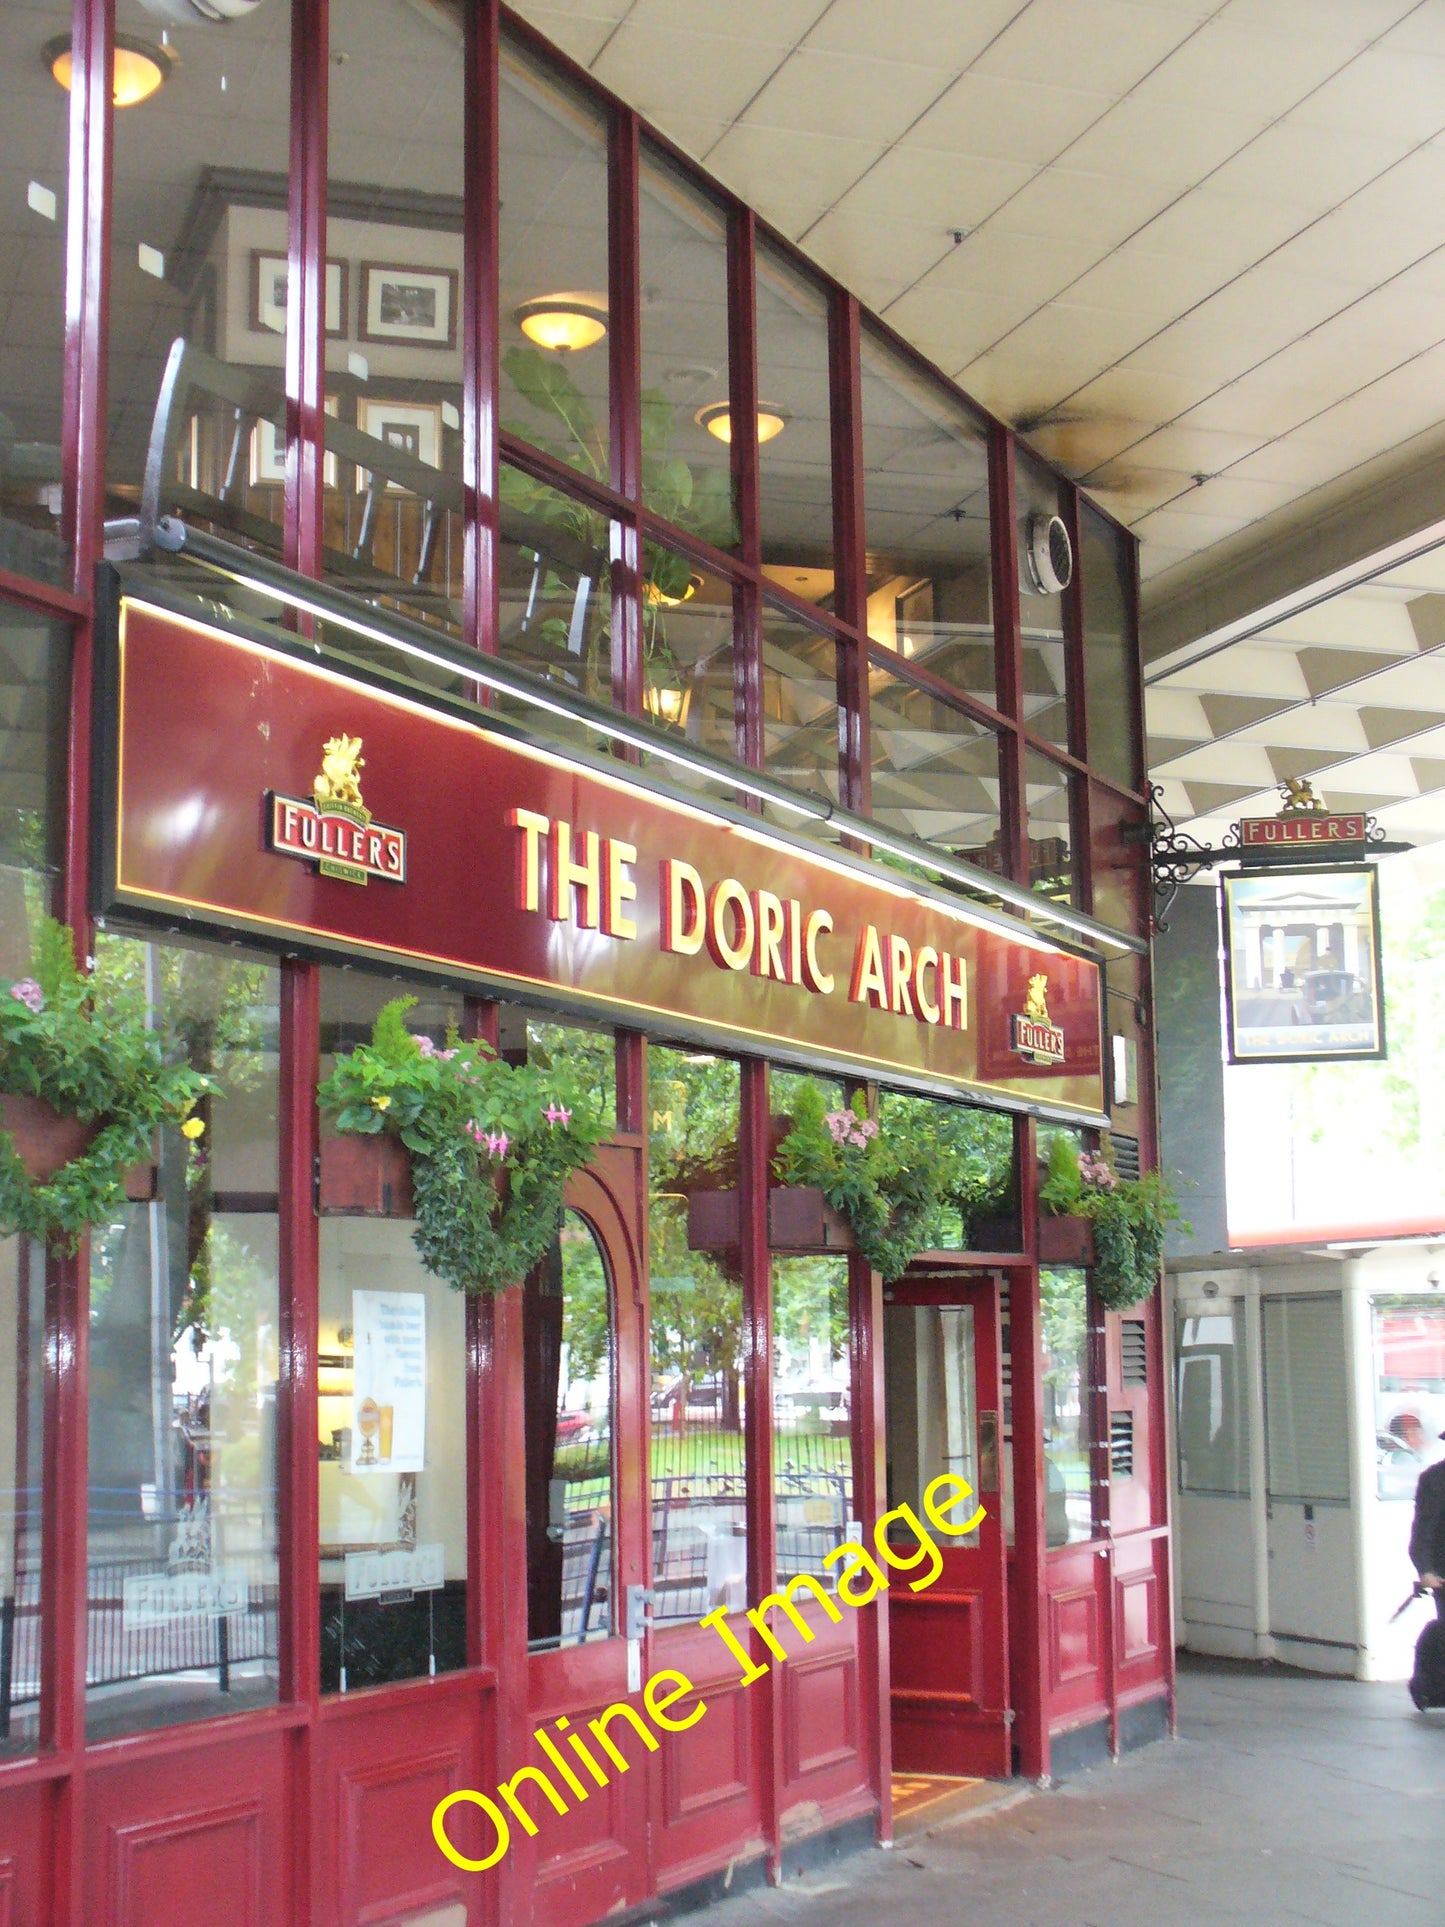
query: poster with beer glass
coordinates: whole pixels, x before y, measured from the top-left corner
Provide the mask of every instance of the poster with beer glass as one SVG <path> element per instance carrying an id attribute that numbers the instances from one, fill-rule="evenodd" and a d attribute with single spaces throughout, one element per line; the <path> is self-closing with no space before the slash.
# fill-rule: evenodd
<path id="1" fill-rule="evenodd" d="M 1231 1063 L 1281 1063 L 1380 1059 L 1386 1056 L 1377 874 L 1371 865 L 1246 871 L 1223 876 L 1223 904 L 1228 1053 Z"/>
<path id="2" fill-rule="evenodd" d="M 353 1407 L 350 1470 L 353 1474 L 412 1473 L 425 1469 L 426 1339 L 426 1295 L 392 1291 L 357 1290 L 352 1293 L 354 1345 Z"/>

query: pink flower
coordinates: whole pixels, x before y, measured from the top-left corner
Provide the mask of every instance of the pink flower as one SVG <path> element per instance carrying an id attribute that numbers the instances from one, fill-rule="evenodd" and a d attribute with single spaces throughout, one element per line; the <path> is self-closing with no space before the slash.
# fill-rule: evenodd
<path id="1" fill-rule="evenodd" d="M 10 988 L 10 995 L 21 1002 L 33 1013 L 38 1013 L 44 1006 L 44 996 L 40 986 L 33 978 L 24 978 L 12 984 Z"/>
<path id="2" fill-rule="evenodd" d="M 555 1125 L 560 1122 L 564 1127 L 570 1124 L 572 1112 L 564 1107 L 559 1107 L 554 1104 L 549 1104 L 548 1110 L 544 1113 L 549 1124 Z"/>
<path id="3" fill-rule="evenodd" d="M 426 1058 L 430 1058 L 437 1054 L 431 1038 L 423 1034 L 413 1034 L 420 1055 Z"/>
<path id="4" fill-rule="evenodd" d="M 855 1120 L 851 1112 L 843 1110 L 826 1113 L 824 1120 L 825 1125 L 836 1143 L 842 1143 L 850 1137 Z"/>
<path id="5" fill-rule="evenodd" d="M 487 1133 L 485 1139 L 488 1155 L 501 1160 L 505 1159 L 510 1141 L 506 1133 L 502 1132 L 498 1134 Z"/>

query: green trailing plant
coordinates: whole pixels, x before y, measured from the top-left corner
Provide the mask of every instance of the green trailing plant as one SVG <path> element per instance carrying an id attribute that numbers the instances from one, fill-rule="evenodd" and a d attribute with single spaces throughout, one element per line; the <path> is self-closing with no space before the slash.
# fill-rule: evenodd
<path id="1" fill-rule="evenodd" d="M 425 1266 L 458 1290 L 493 1294 L 526 1277 L 555 1237 L 566 1178 L 590 1161 L 606 1130 L 599 1112 L 560 1072 L 534 1064 L 510 1065 L 481 1042 L 464 1042 L 452 1027 L 443 1048 L 409 1030 L 405 1018 L 416 999 L 404 996 L 385 1005 L 375 1021 L 372 1040 L 343 1056 L 319 1087 L 318 1100 L 340 1132 L 364 1136 L 395 1135 L 410 1153 L 416 1216 L 414 1241 Z"/>
<path id="2" fill-rule="evenodd" d="M 829 1111 L 819 1086 L 807 1079 L 800 1084 L 793 1101 L 792 1128 L 776 1150 L 775 1169 L 784 1183 L 819 1187 L 828 1203 L 852 1225 L 859 1251 L 887 1281 L 898 1278 L 918 1251 L 926 1249 L 946 1196 L 947 1170 L 925 1128 L 902 1116 L 882 1128 L 870 1118 L 861 1092 L 848 1109 Z"/>
<path id="3" fill-rule="evenodd" d="M 730 473 L 722 466 L 709 467 L 696 474 L 688 462 L 671 452 L 678 411 L 660 391 L 648 390 L 641 395 L 641 477 L 643 498 L 657 515 L 721 548 L 729 548 L 738 536 Z M 516 344 L 503 357 L 503 369 L 520 396 L 548 426 L 509 424 L 520 436 L 600 484 L 611 481 L 606 432 L 560 356 Z M 596 677 L 601 649 L 611 635 L 610 539 L 607 516 L 511 465 L 503 465 L 500 487 L 503 502 L 567 536 L 599 558 L 594 602 L 597 610 L 587 653 L 589 672 Z M 692 570 L 687 558 L 646 538 L 642 545 L 641 615 L 644 663 L 652 680 L 675 678 L 679 672 L 667 642 L 667 611 L 687 598 Z M 570 600 L 575 589 L 539 554 L 543 600 Z M 559 650 L 568 648 L 570 623 L 558 615 L 540 621 L 539 634 Z"/>
<path id="4" fill-rule="evenodd" d="M 25 1235 L 44 1240 L 58 1251 L 73 1253 L 86 1230 L 105 1221 L 123 1202 L 127 1170 L 151 1159 L 156 1133 L 164 1125 L 178 1125 L 193 1144 L 205 1126 L 190 1114 L 198 1099 L 218 1093 L 214 1081 L 188 1064 L 167 1063 L 158 1034 L 146 1025 L 141 1007 L 122 1000 L 99 1003 L 95 983 L 76 964 L 71 930 L 45 916 L 39 922 L 34 950 L 34 975 L 0 989 L 0 1094 L 40 1098 L 56 1112 L 96 1128 L 86 1148 L 47 1180 L 32 1180 L 26 1173 L 9 1131 L 0 1130 L 0 1235 Z"/>
<path id="5" fill-rule="evenodd" d="M 1168 1177 L 1158 1170 L 1147 1172 L 1137 1179 L 1120 1179 L 1105 1151 L 1080 1150 L 1069 1136 L 1057 1132 L 1049 1142 L 1046 1172 L 1039 1191 L 1039 1209 L 1050 1215 L 1075 1215 L 1087 1218 L 1092 1225 L 1095 1257 L 1090 1273 L 1096 1297 L 1106 1310 L 1124 1310 L 1144 1300 L 1156 1286 L 1169 1225 L 1178 1223 L 1186 1233 L 1190 1230 Z"/>

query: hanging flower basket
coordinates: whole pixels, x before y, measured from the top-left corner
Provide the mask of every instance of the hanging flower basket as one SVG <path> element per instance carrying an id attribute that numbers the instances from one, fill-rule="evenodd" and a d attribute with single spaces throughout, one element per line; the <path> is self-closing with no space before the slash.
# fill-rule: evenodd
<path id="1" fill-rule="evenodd" d="M 1188 1232 L 1170 1181 L 1161 1171 L 1149 1171 L 1137 1179 L 1121 1179 L 1114 1169 L 1107 1149 L 1079 1151 L 1073 1138 L 1058 1132 L 1049 1143 L 1047 1173 L 1040 1187 L 1039 1255 L 1041 1263 L 1086 1265 L 1096 1300 L 1106 1311 L 1123 1311 L 1143 1301 L 1156 1287 L 1168 1226 L 1177 1223 Z M 1085 1247 L 1082 1233 L 1088 1233 L 1087 1254 L 1067 1258 L 1054 1254 L 1066 1244 L 1083 1254 Z"/>
<path id="2" fill-rule="evenodd" d="M 0 1236 L 39 1237 L 60 1252 L 74 1252 L 86 1230 L 110 1217 L 142 1183 L 135 1170 L 153 1166 L 156 1135 L 161 1126 L 178 1124 L 193 1143 L 205 1126 L 189 1114 L 200 1096 L 216 1092 L 212 1080 L 187 1066 L 166 1064 L 158 1034 L 146 1026 L 141 1010 L 97 1005 L 94 982 L 77 968 L 70 929 L 44 917 L 36 934 L 34 975 L 0 989 Z"/>
<path id="3" fill-rule="evenodd" d="M 768 1195 L 768 1227 L 769 1249 L 785 1253 L 823 1253 L 856 1249 L 857 1240 L 851 1223 L 829 1204 L 820 1186 L 774 1186 Z M 688 1195 L 688 1248 L 699 1251 L 737 1250 L 741 1242 L 741 1193 L 736 1189 L 692 1192 Z"/>
<path id="4" fill-rule="evenodd" d="M 590 1161 L 605 1132 L 600 1115 L 559 1076 L 534 1064 L 509 1065 L 481 1042 L 464 1042 L 453 1029 L 443 1050 L 409 1030 L 404 1019 L 416 1000 L 405 996 L 386 1005 L 377 1017 L 371 1041 L 342 1057 L 317 1094 L 341 1137 L 395 1148 L 359 1158 L 346 1182 L 351 1203 L 337 1207 L 374 1215 L 401 1215 L 402 1165 L 408 1165 L 415 1220 L 414 1241 L 425 1266 L 457 1289 L 491 1295 L 523 1280 L 555 1237 L 566 1178 Z M 342 1194 L 342 1179 L 329 1194 L 323 1150 L 323 1197 Z"/>

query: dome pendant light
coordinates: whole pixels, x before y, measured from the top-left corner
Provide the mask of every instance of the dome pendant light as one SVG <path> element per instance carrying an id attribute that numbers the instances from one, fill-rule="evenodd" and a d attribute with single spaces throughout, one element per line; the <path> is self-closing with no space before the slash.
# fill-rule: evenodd
<path id="1" fill-rule="evenodd" d="M 694 417 L 696 423 L 724 443 L 730 445 L 732 440 L 732 423 L 730 405 L 726 402 L 716 402 L 705 406 L 697 411 Z M 771 402 L 759 402 L 757 416 L 757 440 L 760 445 L 773 439 L 782 433 L 789 419 L 785 411 Z"/>
<path id="2" fill-rule="evenodd" d="M 172 69 L 174 57 L 168 49 L 127 33 L 116 33 L 115 41 L 112 95 L 115 107 L 122 108 L 140 103 L 158 91 Z M 44 64 L 58 84 L 69 93 L 73 78 L 73 48 L 71 35 L 67 33 L 50 40 L 43 49 Z"/>
<path id="3" fill-rule="evenodd" d="M 607 330 L 608 307 L 604 296 L 583 292 L 565 291 L 525 301 L 514 312 L 514 317 L 523 333 L 540 348 L 562 352 L 573 352 L 593 346 L 603 338 Z"/>

